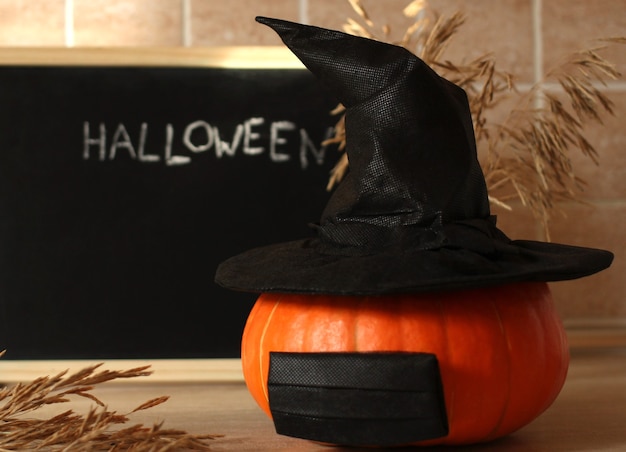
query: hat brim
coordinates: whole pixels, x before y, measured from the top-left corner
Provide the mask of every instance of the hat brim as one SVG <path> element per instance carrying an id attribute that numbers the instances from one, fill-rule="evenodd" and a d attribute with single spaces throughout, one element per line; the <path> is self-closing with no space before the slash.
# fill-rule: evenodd
<path id="1" fill-rule="evenodd" d="M 472 250 L 442 248 L 430 250 L 412 250 L 357 256 L 349 256 L 319 253 L 319 239 L 305 239 L 256 248 L 235 256 L 225 261 L 218 267 L 215 278 L 217 283 L 229 289 L 259 293 L 270 292 L 349 295 L 381 295 L 395 293 L 411 293 L 461 289 L 524 281 L 557 281 L 574 279 L 590 275 L 609 267 L 613 259 L 613 253 L 604 250 L 537 241 L 515 240 L 504 245 L 500 243 L 497 255 L 484 256 Z"/>

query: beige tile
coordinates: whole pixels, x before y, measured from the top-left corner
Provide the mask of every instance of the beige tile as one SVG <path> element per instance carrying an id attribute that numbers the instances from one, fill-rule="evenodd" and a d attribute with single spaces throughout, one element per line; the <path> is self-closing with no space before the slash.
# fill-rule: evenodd
<path id="1" fill-rule="evenodd" d="M 499 69 L 505 71 L 510 72 L 518 83 L 527 83 L 532 80 L 533 68 L 532 14 L 529 0 L 475 0 L 470 2 L 461 0 L 445 2 L 447 11 L 461 11 L 466 14 L 467 20 L 458 39 L 454 41 L 450 48 L 450 60 L 459 61 L 464 58 L 469 59 L 475 58 L 485 53 L 492 53 Z M 441 2 L 432 2 L 439 6 Z"/>
<path id="2" fill-rule="evenodd" d="M 529 102 L 524 100 L 529 96 L 526 92 L 506 89 L 495 94 L 491 106 L 483 110 L 484 129 L 480 136 L 476 134 L 478 154 L 484 170 L 488 172 L 488 167 L 491 162 L 490 159 L 496 159 L 496 157 L 507 158 L 514 158 L 515 155 L 508 140 L 505 140 L 500 132 L 503 128 L 510 129 L 517 129 L 519 123 L 516 119 L 516 111 Z M 504 191 L 498 190 L 497 194 L 501 195 L 512 192 L 508 185 Z"/>
<path id="3" fill-rule="evenodd" d="M 568 217 L 553 222 L 552 227 L 553 241 L 575 245 L 607 249 L 615 254 L 614 262 L 609 269 L 594 275 L 576 280 L 553 283 L 552 288 L 559 311 L 565 319 L 626 317 L 626 281 L 624 277 L 626 271 L 626 203 L 620 202 L 592 207 L 578 206 L 570 206 L 566 209 Z"/>
<path id="4" fill-rule="evenodd" d="M 174 46 L 182 44 L 182 9 L 179 1 L 167 0 L 74 0 L 75 44 L 79 46 Z"/>
<path id="5" fill-rule="evenodd" d="M 402 37 L 406 29 L 413 22 L 403 17 L 402 10 L 409 3 L 405 0 L 387 0 L 383 1 L 369 0 L 363 0 L 363 5 L 375 26 L 371 31 L 383 40 L 382 26 L 387 25 L 390 27 L 390 34 L 386 41 L 399 41 Z M 360 24 L 364 23 L 354 11 L 347 0 L 315 0 L 309 2 L 308 16 L 310 24 L 332 29 L 341 30 L 348 18 L 356 19 Z"/>
<path id="6" fill-rule="evenodd" d="M 626 130 L 624 126 L 624 119 L 626 115 L 626 92 L 606 92 L 607 96 L 615 103 L 614 115 L 606 115 L 603 120 L 603 124 L 590 121 L 584 131 L 584 135 L 591 144 L 596 148 L 599 158 L 599 164 L 595 165 L 591 160 L 577 151 L 572 154 L 572 163 L 576 174 L 584 180 L 587 184 L 581 196 L 585 199 L 620 200 L 626 199 L 626 151 Z"/>
<path id="7" fill-rule="evenodd" d="M 514 185 L 509 182 L 501 182 L 506 176 L 502 174 L 502 170 L 511 170 L 513 165 L 517 166 L 520 156 L 530 160 L 530 155 L 520 155 L 515 152 L 507 135 L 502 134 L 500 130 L 517 130 L 526 123 L 516 119 L 515 112 L 523 105 L 527 104 L 528 93 L 524 92 L 504 91 L 496 95 L 496 101 L 493 106 L 483 112 L 487 132 L 478 138 L 477 144 L 479 160 L 486 178 L 490 196 L 504 202 L 514 208 L 511 212 L 495 205 L 493 209 L 500 217 L 499 223 L 507 220 L 507 227 L 503 230 L 512 238 L 538 239 L 543 237 L 542 228 L 539 221 L 533 217 L 533 211 L 521 203 Z M 526 185 L 532 186 L 533 182 L 527 180 Z"/>
<path id="8" fill-rule="evenodd" d="M 626 132 L 623 119 L 626 114 L 626 93 L 611 91 L 606 93 L 615 104 L 614 115 L 608 114 L 604 116 L 602 124 L 595 121 L 587 121 L 582 132 L 584 137 L 594 146 L 598 154 L 599 162 L 597 166 L 590 157 L 583 154 L 578 148 L 571 146 L 569 156 L 571 162 L 573 174 L 584 182 L 581 187 L 575 193 L 578 200 L 585 201 L 609 200 L 613 201 L 626 199 L 626 153 L 622 150 L 626 149 Z M 488 113 L 488 123 L 494 125 L 490 132 L 492 137 L 497 137 L 496 127 L 514 107 L 515 99 L 511 98 Z M 495 149 L 504 157 L 511 157 L 506 141 L 496 141 Z M 479 140 L 479 156 L 486 169 L 487 159 L 485 150 L 487 143 Z M 501 197 L 513 191 L 510 185 L 505 185 L 503 189 L 495 190 L 491 194 L 497 197 Z M 518 122 L 513 122 L 507 125 L 512 126 L 513 130 L 519 130 Z M 565 96 L 560 93 L 559 98 L 565 101 Z M 569 184 L 571 188 L 576 188 L 574 184 Z M 530 154 L 525 156 L 530 160 Z"/>
<path id="9" fill-rule="evenodd" d="M 456 63 L 472 60 L 486 53 L 493 53 L 498 69 L 512 73 L 522 82 L 528 82 L 532 75 L 532 34 L 530 0 L 474 0 L 470 2 L 461 0 L 430 1 L 434 11 L 448 17 L 459 10 L 466 15 L 466 22 L 452 39 L 450 46 L 445 52 L 443 57 Z M 390 41 L 399 41 L 411 22 L 402 13 L 403 8 L 410 2 L 406 0 L 364 0 L 363 5 L 379 30 L 382 25 L 389 25 L 391 30 Z M 327 0 L 316 0 L 309 3 L 309 17 L 311 24 L 340 30 L 347 17 L 358 19 L 347 1 Z"/>
<path id="10" fill-rule="evenodd" d="M 210 0 L 192 0 L 191 7 L 192 15 L 191 26 L 192 46 L 255 45 L 270 45 L 281 46 L 282 42 L 275 32 L 267 27 L 256 22 L 255 17 L 259 15 L 293 21 L 299 21 L 298 0 L 232 0 L 227 2 Z"/>
<path id="11" fill-rule="evenodd" d="M 527 206 L 522 205 L 515 185 L 508 180 L 507 172 L 513 172 L 520 168 L 527 168 L 528 178 L 521 180 L 519 185 L 535 192 L 540 183 L 539 175 L 533 171 L 533 157 L 529 150 L 514 142 L 509 132 L 518 133 L 523 129 L 527 130 L 532 126 L 534 106 L 532 102 L 532 97 L 527 90 L 517 92 L 504 92 L 498 96 L 498 101 L 495 106 L 484 113 L 488 133 L 478 140 L 478 147 L 479 159 L 487 180 L 490 196 L 513 206 L 516 211 L 522 210 L 527 211 L 530 216 L 528 220 L 537 224 L 537 228 L 532 230 L 523 228 L 520 232 L 530 232 L 527 238 L 543 238 L 542 228 L 539 221 L 532 218 L 533 211 Z M 500 209 L 505 217 L 509 213 L 505 210 Z M 519 115 L 521 109 L 529 114 Z M 519 164 L 522 158 L 526 165 Z M 522 226 L 514 222 L 516 227 Z"/>
<path id="12" fill-rule="evenodd" d="M 603 45 L 596 39 L 601 38 L 619 36 L 626 36 L 626 0 L 597 0 L 593 1 L 583 0 L 551 0 L 543 2 L 544 63 L 546 70 L 556 65 L 559 60 L 578 50 Z M 626 72 L 626 45 L 612 47 L 614 48 L 604 55 L 615 63 L 622 73 Z"/>
<path id="13" fill-rule="evenodd" d="M 31 0 L 27 1 L 5 0 L 0 0 L 0 46 L 63 46 L 65 42 L 65 19 L 64 0 Z"/>
<path id="14" fill-rule="evenodd" d="M 543 227 L 540 221 L 535 218 L 531 210 L 527 207 L 518 202 L 511 202 L 510 206 L 512 210 L 506 210 L 500 207 L 493 205 L 491 207 L 492 214 L 497 216 L 497 226 L 503 232 L 512 240 L 543 240 Z"/>
<path id="15" fill-rule="evenodd" d="M 603 118 L 603 124 L 595 121 L 587 121 L 583 130 L 583 135 L 596 149 L 600 161 L 597 166 L 590 157 L 586 156 L 577 148 L 572 146 L 569 155 L 573 173 L 585 183 L 580 190 L 576 192 L 577 199 L 584 201 L 614 201 L 626 199 L 626 153 L 622 150 L 626 149 L 626 132 L 623 119 L 626 114 L 626 92 L 607 91 L 605 94 L 615 103 L 614 115 L 606 114 Z M 506 117 L 519 100 L 519 96 L 512 96 L 501 104 L 487 112 L 488 124 L 492 125 L 490 133 L 493 138 L 498 136 L 496 127 L 503 122 L 514 130 L 519 130 L 518 122 L 506 123 Z M 495 148 L 503 157 L 511 157 L 506 141 L 496 141 Z M 479 141 L 479 157 L 487 172 L 486 141 Z M 506 185 L 504 189 L 494 190 L 491 194 L 499 198 L 513 191 L 510 185 Z M 567 100 L 563 93 L 557 95 L 563 101 Z"/>

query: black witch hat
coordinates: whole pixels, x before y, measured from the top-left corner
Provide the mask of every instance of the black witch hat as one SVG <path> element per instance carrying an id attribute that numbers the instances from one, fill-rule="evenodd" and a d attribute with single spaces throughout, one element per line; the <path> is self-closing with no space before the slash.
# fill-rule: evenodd
<path id="1" fill-rule="evenodd" d="M 345 107 L 346 149 L 351 169 L 329 200 L 314 237 L 254 249 L 224 261 L 217 270 L 216 281 L 227 288 L 248 291 L 364 295 L 456 289 L 523 281 L 553 281 L 579 278 L 608 268 L 614 256 L 608 251 L 535 241 L 511 240 L 496 227 L 495 217 L 490 214 L 486 185 L 477 157 L 471 116 L 466 94 L 461 88 L 439 76 L 428 65 L 404 48 L 335 31 L 268 18 L 256 18 L 260 22 L 272 27 L 309 70 L 330 88 Z"/>

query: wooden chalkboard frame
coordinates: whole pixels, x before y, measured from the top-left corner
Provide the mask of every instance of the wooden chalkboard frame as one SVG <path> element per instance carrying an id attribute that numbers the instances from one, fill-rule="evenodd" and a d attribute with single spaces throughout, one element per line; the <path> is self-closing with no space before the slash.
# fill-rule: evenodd
<path id="1" fill-rule="evenodd" d="M 136 48 L 127 47 L 111 48 L 85 48 L 25 47 L 0 49 L 0 67 L 23 66 L 38 67 L 145 67 L 186 68 L 269 69 L 304 69 L 302 63 L 285 47 L 266 46 L 262 47 L 253 47 L 231 46 L 233 47 L 173 48 L 156 47 Z M 148 362 L 156 369 L 155 378 L 164 381 L 179 381 L 183 380 L 204 381 L 240 381 L 241 377 L 239 359 L 235 358 L 192 359 L 152 359 Z M 95 360 L 65 359 L 6 360 L 0 359 L 0 382 L 20 381 L 66 369 L 76 370 Z M 148 361 L 133 359 L 111 360 L 107 359 L 107 368 L 119 368 L 144 364 Z M 94 362 L 102 362 L 97 358 Z"/>
<path id="2" fill-rule="evenodd" d="M 221 47 L 149 47 L 139 48 L 129 47 L 107 48 L 69 48 L 47 47 L 14 47 L 0 48 L 0 66 L 104 66 L 108 67 L 123 66 L 199 67 L 281 69 L 303 69 L 303 65 L 286 47 L 274 46 L 225 46 Z"/>

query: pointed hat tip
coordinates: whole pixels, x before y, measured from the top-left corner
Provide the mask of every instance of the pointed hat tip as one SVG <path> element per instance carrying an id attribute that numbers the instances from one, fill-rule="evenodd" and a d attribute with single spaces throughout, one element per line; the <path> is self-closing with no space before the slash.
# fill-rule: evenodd
<path id="1" fill-rule="evenodd" d="M 291 42 L 299 30 L 316 28 L 280 19 L 266 17 L 264 16 L 258 16 L 254 19 L 259 23 L 268 26 L 277 33 L 284 43 L 295 53 L 295 50 Z"/>
<path id="2" fill-rule="evenodd" d="M 256 16 L 255 21 L 261 24 L 266 25 L 275 30 L 278 28 L 294 28 L 298 26 L 302 26 L 302 25 L 280 19 L 266 17 L 264 16 Z"/>

